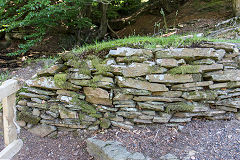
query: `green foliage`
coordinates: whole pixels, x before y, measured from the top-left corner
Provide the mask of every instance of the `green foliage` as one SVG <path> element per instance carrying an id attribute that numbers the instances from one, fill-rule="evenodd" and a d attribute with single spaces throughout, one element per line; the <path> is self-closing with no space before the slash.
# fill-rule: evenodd
<path id="1" fill-rule="evenodd" d="M 0 84 L 1 86 L 2 82 L 7 81 L 5 80 L 9 79 L 9 71 L 5 71 L 5 72 L 0 73 Z"/>
<path id="2" fill-rule="evenodd" d="M 81 12 L 83 9 L 85 4 L 91 0 L 66 0 L 62 1 L 40 0 L 29 1 L 21 0 L 14 0 L 12 1 L 7 1 L 4 3 L 0 3 L 0 26 L 4 26 L 4 29 L 0 30 L 0 32 L 10 32 L 14 30 L 19 30 L 28 29 L 29 33 L 23 38 L 26 40 L 26 43 L 19 45 L 19 50 L 17 52 L 9 54 L 10 56 L 14 55 L 18 55 L 26 52 L 33 46 L 37 43 L 41 41 L 46 33 L 57 30 L 63 28 L 67 30 L 68 29 L 74 30 L 89 27 L 92 25 L 91 20 L 90 20 L 82 15 Z"/>
<path id="3" fill-rule="evenodd" d="M 197 37 L 195 36 L 192 38 L 185 39 L 181 37 L 183 36 L 177 35 L 172 35 L 174 36 L 166 37 L 139 37 L 141 36 L 128 37 L 121 39 L 108 41 L 102 42 L 97 42 L 94 44 L 87 45 L 79 47 L 74 48 L 70 56 L 69 53 L 62 55 L 67 59 L 71 57 L 76 59 L 80 53 L 81 54 L 88 52 L 92 52 L 91 53 L 96 55 L 98 53 L 102 51 L 107 51 L 111 49 L 115 49 L 118 47 L 123 47 L 144 48 L 149 48 L 151 49 L 156 48 L 157 45 L 162 48 L 175 47 L 191 46 L 193 43 L 197 43 L 202 41 L 204 40 L 208 40 L 207 38 Z"/>

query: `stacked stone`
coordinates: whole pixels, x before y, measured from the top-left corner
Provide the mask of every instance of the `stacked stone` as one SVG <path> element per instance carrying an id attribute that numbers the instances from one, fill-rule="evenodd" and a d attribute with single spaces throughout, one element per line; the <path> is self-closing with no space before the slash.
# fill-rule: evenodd
<path id="1" fill-rule="evenodd" d="M 77 68 L 73 64 L 71 58 L 63 64 L 57 64 L 39 73 L 37 78 L 27 81 L 26 91 L 19 94 L 25 99 L 18 102 L 18 107 L 19 112 L 18 117 L 29 124 L 44 124 L 58 127 L 81 128 L 87 128 L 91 130 L 113 126 L 130 129 L 136 124 L 171 123 L 176 123 L 189 122 L 195 117 L 204 117 L 208 119 L 230 119 L 229 113 L 239 111 L 240 80 L 239 59 L 239 53 L 237 49 L 233 44 L 221 43 L 204 43 L 201 48 L 156 49 L 154 50 L 124 48 L 119 48 L 110 51 L 102 65 L 111 68 L 106 72 L 98 72 L 98 70 L 91 60 L 85 60 L 89 70 L 90 74 L 81 73 L 81 68 Z M 64 83 L 56 82 L 56 77 L 64 79 Z M 98 74 L 102 75 L 96 79 L 95 78 Z"/>

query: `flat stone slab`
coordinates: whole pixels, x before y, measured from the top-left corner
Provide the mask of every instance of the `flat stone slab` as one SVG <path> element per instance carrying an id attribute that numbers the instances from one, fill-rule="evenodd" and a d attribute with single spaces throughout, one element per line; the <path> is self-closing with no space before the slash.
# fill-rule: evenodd
<path id="1" fill-rule="evenodd" d="M 91 155 L 98 160 L 150 160 L 150 158 L 146 157 L 141 153 L 137 152 L 132 153 L 128 151 L 127 150 L 125 147 L 123 147 L 121 143 L 116 141 L 104 141 L 93 138 L 89 138 L 86 140 L 87 144 L 87 150 L 89 153 Z"/>
<path id="2" fill-rule="evenodd" d="M 143 81 L 130 78 L 117 77 L 116 80 L 117 78 L 117 82 L 120 88 L 121 87 L 126 87 L 139 89 L 146 90 L 153 92 L 162 91 L 168 91 L 168 88 L 163 84 L 150 83 L 146 81 Z"/>
<path id="3" fill-rule="evenodd" d="M 179 74 L 175 75 L 171 74 L 151 74 L 153 75 L 148 75 L 147 74 L 146 79 L 151 82 L 166 83 L 179 83 L 196 82 L 201 81 L 202 77 L 200 74 Z"/>
<path id="4" fill-rule="evenodd" d="M 150 101 L 165 102 L 176 102 L 183 101 L 183 99 L 181 98 L 176 98 L 162 97 L 148 96 L 137 96 L 133 98 L 133 100 L 142 102 L 143 101 Z"/>
<path id="5" fill-rule="evenodd" d="M 47 89 L 49 89 L 56 90 L 61 89 L 55 85 L 53 77 L 42 77 L 32 80 L 28 80 L 26 81 L 27 85 L 31 87 L 35 87 Z"/>
<path id="6" fill-rule="evenodd" d="M 55 131 L 57 128 L 54 126 L 47 125 L 43 124 L 39 125 L 38 125 L 28 130 L 31 132 L 31 133 L 41 137 L 44 137 Z"/>
<path id="7" fill-rule="evenodd" d="M 123 69 L 122 73 L 124 77 L 136 77 L 146 75 L 150 73 L 151 72 L 151 68 L 150 70 L 151 65 L 143 63 L 132 63 L 132 64 Z"/>
<path id="8" fill-rule="evenodd" d="M 98 88 L 84 87 L 83 89 L 86 96 L 86 101 L 87 101 L 94 104 L 112 105 L 112 99 L 111 101 L 110 96 L 108 92 L 109 91 L 103 90 L 105 89 Z"/>
<path id="9" fill-rule="evenodd" d="M 204 82 L 200 82 L 188 83 L 176 85 L 173 85 L 172 88 L 174 90 L 183 89 L 197 87 L 203 87 L 208 86 L 213 84 L 213 81 L 202 81 Z"/>
<path id="10" fill-rule="evenodd" d="M 197 100 L 195 101 L 202 100 L 212 100 L 216 99 L 218 95 L 217 94 L 216 92 L 212 91 L 195 91 L 191 92 L 186 92 L 181 96 L 184 98 L 188 100 Z"/>
<path id="11" fill-rule="evenodd" d="M 107 57 L 124 57 L 139 56 L 149 57 L 149 58 L 153 57 L 152 51 L 151 50 L 141 49 L 136 49 L 125 47 L 120 47 L 122 48 L 117 48 L 117 50 L 110 50 L 109 55 L 108 53 Z"/>
<path id="12" fill-rule="evenodd" d="M 218 60 L 221 60 L 225 54 L 225 50 L 216 50 L 212 48 L 179 48 L 175 49 L 157 49 L 156 52 L 156 58 L 171 58 L 180 59 L 184 59 L 188 61 L 200 59 L 210 58 Z"/>
<path id="13" fill-rule="evenodd" d="M 207 74 L 207 76 L 211 77 L 213 81 L 221 82 L 232 81 L 240 81 L 240 70 L 227 70 L 223 71 L 219 71 Z"/>

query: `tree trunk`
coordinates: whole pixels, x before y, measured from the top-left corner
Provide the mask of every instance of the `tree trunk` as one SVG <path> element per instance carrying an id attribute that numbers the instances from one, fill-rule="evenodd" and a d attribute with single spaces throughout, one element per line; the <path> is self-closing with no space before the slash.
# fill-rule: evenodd
<path id="1" fill-rule="evenodd" d="M 97 39 L 101 39 L 105 37 L 103 36 L 105 36 L 107 32 L 107 27 L 108 29 L 107 24 L 107 13 L 108 3 L 103 3 L 102 1 L 101 6 L 102 11 L 101 24 L 99 30 L 99 32 L 97 38 Z"/>
<path id="2" fill-rule="evenodd" d="M 233 10 L 234 16 L 240 16 L 240 0 L 232 0 L 233 6 Z"/>

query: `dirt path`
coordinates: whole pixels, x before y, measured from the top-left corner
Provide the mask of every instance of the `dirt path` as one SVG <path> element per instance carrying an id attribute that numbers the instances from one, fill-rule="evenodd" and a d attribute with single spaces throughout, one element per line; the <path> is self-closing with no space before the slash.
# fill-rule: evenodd
<path id="1" fill-rule="evenodd" d="M 89 160 L 93 159 L 88 153 L 86 150 L 86 146 L 85 139 L 91 136 L 92 135 L 86 132 L 82 132 L 81 135 L 77 136 L 71 132 L 67 132 L 65 131 L 59 132 L 58 137 L 56 138 L 42 138 L 34 135 L 30 133 L 24 129 L 22 129 L 19 138 L 23 139 L 24 145 L 19 154 L 12 159 L 15 160 Z M 0 136 L 0 149 L 1 151 L 4 147 L 3 136 Z"/>
<path id="2" fill-rule="evenodd" d="M 175 155 L 182 160 L 240 160 L 240 121 L 234 119 L 230 121 L 209 121 L 197 120 L 189 123 L 177 129 L 174 127 L 167 127 L 163 125 L 158 125 L 140 128 L 139 127 L 129 131 L 120 129 L 114 129 L 106 130 L 97 134 L 97 137 L 103 140 L 116 140 L 123 143 L 128 149 L 128 150 L 141 152 L 150 157 L 154 160 L 158 160 L 160 156 L 170 153 Z M 35 136 L 23 129 L 22 128 L 20 136 L 24 143 L 24 147 L 14 159 L 15 160 L 89 160 L 94 159 L 87 153 L 85 140 L 89 137 L 96 135 L 87 131 L 78 131 L 74 132 L 60 131 L 57 138 L 42 138 Z M 0 137 L 0 150 L 4 148 L 2 135 Z"/>
<path id="3" fill-rule="evenodd" d="M 240 160 L 240 121 L 236 120 L 226 121 L 206 121 L 198 120 L 190 123 L 186 125 L 181 127 L 180 132 L 177 128 L 167 127 L 162 125 L 136 129 L 131 131 L 120 130 L 116 129 L 110 130 L 103 134 L 98 134 L 98 137 L 104 140 L 116 140 L 122 142 L 129 150 L 141 152 L 150 157 L 154 160 L 157 160 L 163 155 L 170 153 L 175 155 L 182 160 Z"/>

